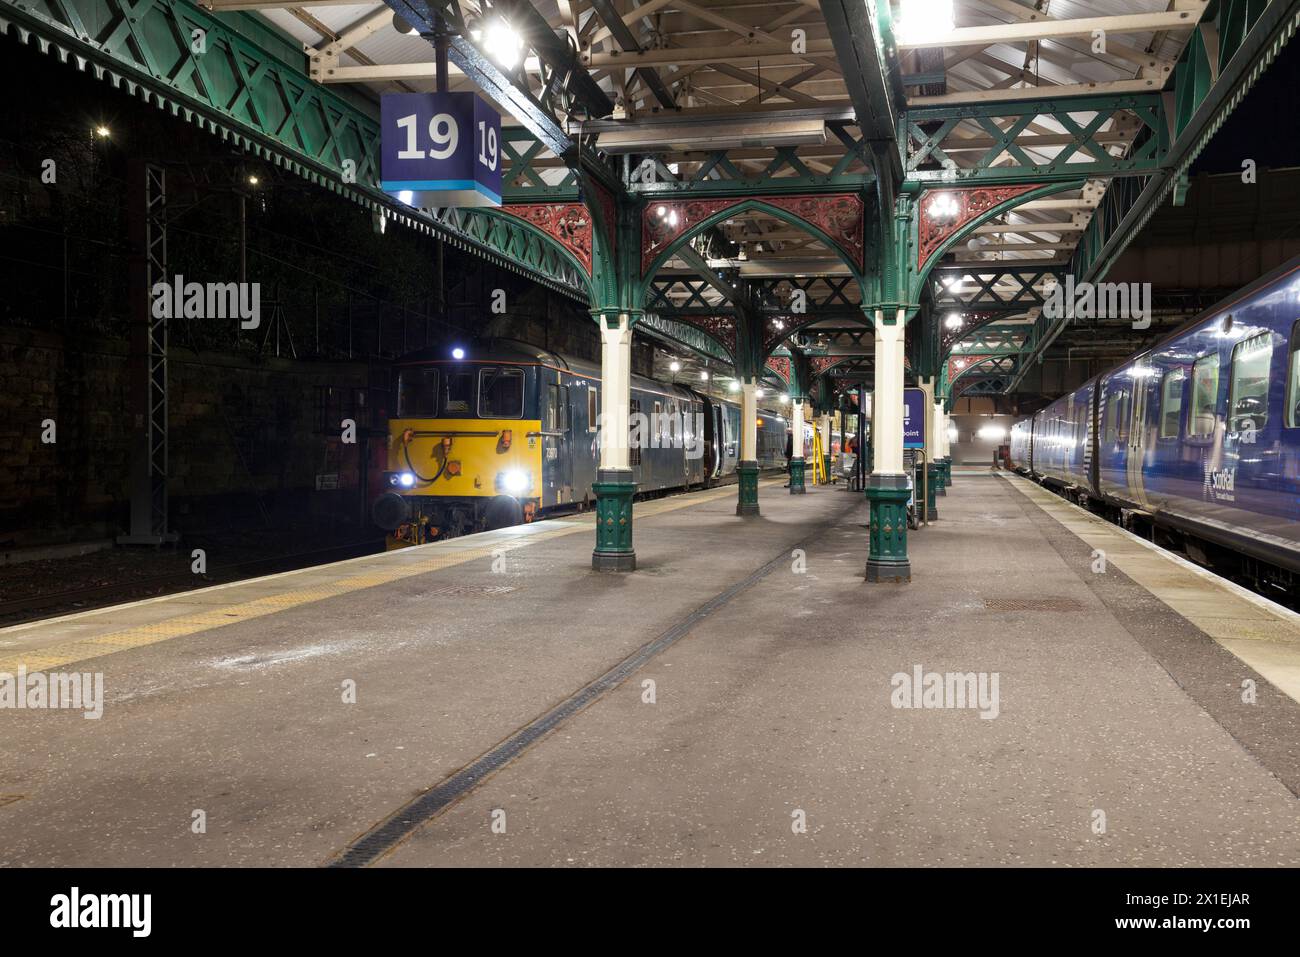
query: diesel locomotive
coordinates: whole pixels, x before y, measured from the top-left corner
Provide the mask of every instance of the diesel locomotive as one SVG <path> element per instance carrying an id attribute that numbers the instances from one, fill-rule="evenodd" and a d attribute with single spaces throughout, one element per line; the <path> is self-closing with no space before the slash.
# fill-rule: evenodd
<path id="1" fill-rule="evenodd" d="M 527 522 L 554 512 L 590 507 L 597 468 L 597 436 L 602 386 L 599 365 L 516 341 L 499 339 L 453 351 L 426 350 L 405 356 L 396 363 L 396 416 L 389 421 L 387 464 L 381 492 L 372 504 L 372 520 L 388 532 L 389 547 L 399 547 Z M 643 427 L 630 435 L 630 463 L 640 496 L 719 484 L 735 477 L 739 454 L 741 406 L 679 385 L 631 376 L 630 416 L 656 430 L 648 435 Z M 775 410 L 759 410 L 757 459 L 762 469 L 784 468 L 787 419 Z"/>
<path id="2" fill-rule="evenodd" d="M 1297 595 L 1300 571 L 1300 260 L 1299 256 L 1181 327 L 1162 341 L 1012 426 L 1009 463 L 1015 468 L 1097 510 L 1108 511 L 1127 525 L 1145 524 L 1204 564 L 1230 567 L 1231 573 L 1262 587 Z"/>

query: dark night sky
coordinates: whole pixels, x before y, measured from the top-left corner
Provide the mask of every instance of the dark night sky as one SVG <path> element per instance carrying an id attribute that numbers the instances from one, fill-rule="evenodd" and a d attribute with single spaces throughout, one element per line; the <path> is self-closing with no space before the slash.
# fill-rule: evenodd
<path id="1" fill-rule="evenodd" d="M 1254 159 L 1260 169 L 1300 166 L 1300 40 L 1293 39 L 1264 73 L 1246 98 L 1229 117 L 1191 168 L 1191 174 L 1240 172 L 1243 159 Z"/>

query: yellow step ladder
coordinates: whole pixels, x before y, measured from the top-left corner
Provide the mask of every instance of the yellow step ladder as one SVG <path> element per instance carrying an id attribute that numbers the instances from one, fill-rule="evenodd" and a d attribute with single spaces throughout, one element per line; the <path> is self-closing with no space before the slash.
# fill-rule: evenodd
<path id="1" fill-rule="evenodd" d="M 813 484 L 828 484 L 825 466 L 825 462 L 822 445 L 821 429 L 813 428 Z"/>

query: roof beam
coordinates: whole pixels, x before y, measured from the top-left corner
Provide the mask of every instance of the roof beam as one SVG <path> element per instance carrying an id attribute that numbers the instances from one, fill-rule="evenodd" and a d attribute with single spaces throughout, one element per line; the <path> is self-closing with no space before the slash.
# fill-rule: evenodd
<path id="1" fill-rule="evenodd" d="M 634 34 L 615 8 L 611 0 L 589 0 L 590 4 L 624 52 L 640 52 L 641 48 Z M 644 67 L 637 70 L 637 74 L 665 109 L 674 109 L 676 104 L 673 96 L 655 69 Z"/>
<path id="2" fill-rule="evenodd" d="M 962 46 L 987 46 L 1007 43 L 1030 42 L 1046 39 L 1090 37 L 1099 30 L 1107 34 L 1140 33 L 1196 27 L 1203 6 L 1197 10 L 1175 10 L 1159 12 L 1057 20 L 1036 21 L 959 28 L 922 40 L 896 40 L 898 50 L 933 48 L 945 49 Z"/>

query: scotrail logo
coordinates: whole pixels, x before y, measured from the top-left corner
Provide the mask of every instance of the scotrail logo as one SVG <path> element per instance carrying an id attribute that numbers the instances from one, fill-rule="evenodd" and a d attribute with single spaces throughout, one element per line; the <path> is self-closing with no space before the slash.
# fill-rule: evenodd
<path id="1" fill-rule="evenodd" d="M 103 673 L 82 673 L 36 672 L 29 674 L 25 666 L 20 666 L 17 673 L 0 672 L 0 709 L 27 710 L 60 709 L 83 710 L 85 719 L 97 720 L 103 716 Z"/>
<path id="2" fill-rule="evenodd" d="M 92 928 L 128 928 L 136 938 L 148 937 L 151 932 L 151 894 L 84 894 L 75 885 L 68 894 L 56 894 L 51 899 L 50 926 L 61 929 Z"/>
<path id="3" fill-rule="evenodd" d="M 1152 283 L 1081 282 L 1076 284 L 1072 274 L 1067 274 L 1065 284 L 1057 283 L 1049 287 L 1043 310 L 1049 319 L 1130 319 L 1134 330 L 1147 329 L 1151 323 Z"/>

